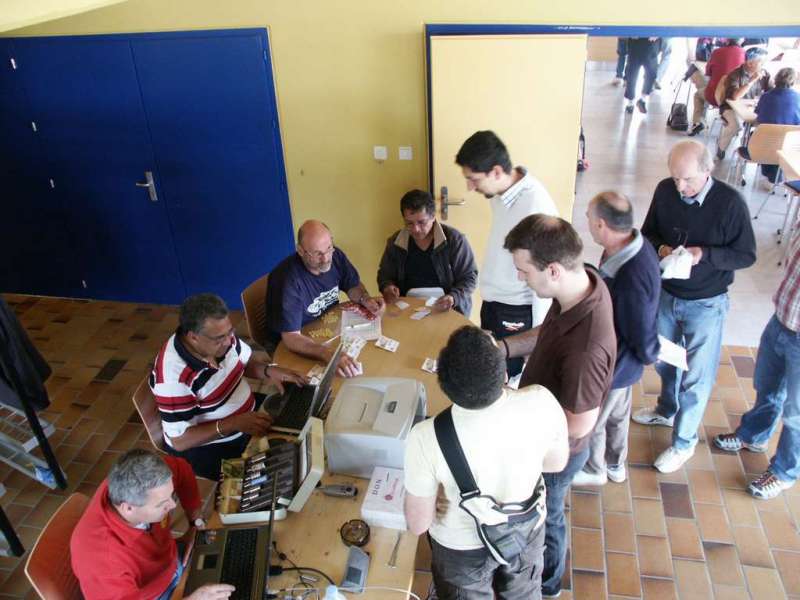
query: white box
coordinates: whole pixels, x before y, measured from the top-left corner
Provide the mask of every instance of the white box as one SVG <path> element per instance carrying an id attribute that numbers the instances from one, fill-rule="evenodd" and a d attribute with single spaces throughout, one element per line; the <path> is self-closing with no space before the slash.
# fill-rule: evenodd
<path id="1" fill-rule="evenodd" d="M 362 518 L 371 526 L 382 527 L 401 530 L 406 530 L 407 526 L 404 513 L 405 490 L 404 485 L 404 470 L 385 467 L 375 467 L 362 505 L 361 512 Z"/>

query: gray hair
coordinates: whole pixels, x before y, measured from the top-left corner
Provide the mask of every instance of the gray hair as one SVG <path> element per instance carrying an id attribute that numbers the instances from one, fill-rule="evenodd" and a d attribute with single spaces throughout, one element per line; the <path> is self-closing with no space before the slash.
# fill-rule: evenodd
<path id="1" fill-rule="evenodd" d="M 222 319 L 228 316 L 229 312 L 227 307 L 222 299 L 214 293 L 201 293 L 186 298 L 180 307 L 179 312 L 179 325 L 181 333 L 187 334 L 188 332 L 201 333 L 207 319 Z"/>
<path id="2" fill-rule="evenodd" d="M 108 493 L 111 504 L 116 506 L 125 503 L 135 506 L 142 506 L 146 503 L 149 490 L 159 487 L 167 483 L 173 476 L 172 471 L 158 455 L 150 451 L 139 449 L 134 449 L 125 453 L 113 466 L 108 476 Z"/>
<path id="3" fill-rule="evenodd" d="M 794 68 L 786 67 L 779 70 L 775 76 L 774 82 L 776 88 L 791 88 L 796 84 L 797 74 Z"/>
<path id="4" fill-rule="evenodd" d="M 633 209 L 631 203 L 625 195 L 614 191 L 605 191 L 596 195 L 592 200 L 590 205 L 594 211 L 595 216 L 604 221 L 608 227 L 614 231 L 624 233 L 630 232 L 633 227 Z"/>
<path id="5" fill-rule="evenodd" d="M 671 149 L 668 156 L 668 164 L 671 164 L 673 156 L 677 151 L 687 151 L 691 150 L 691 152 L 697 160 L 698 167 L 701 171 L 710 173 L 714 167 L 714 161 L 710 151 L 703 143 L 693 140 L 686 140 L 676 143 Z"/>

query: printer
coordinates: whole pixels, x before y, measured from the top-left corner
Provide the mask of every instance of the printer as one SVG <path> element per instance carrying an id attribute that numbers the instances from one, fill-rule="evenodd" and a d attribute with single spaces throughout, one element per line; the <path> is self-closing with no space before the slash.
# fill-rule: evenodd
<path id="1" fill-rule="evenodd" d="M 413 379 L 384 377 L 372 378 L 361 377 L 342 384 L 329 412 L 325 424 L 324 441 L 329 472 L 350 475 L 369 479 L 376 466 L 403 469 L 406 439 L 413 425 L 427 417 L 426 389 L 422 383 Z"/>

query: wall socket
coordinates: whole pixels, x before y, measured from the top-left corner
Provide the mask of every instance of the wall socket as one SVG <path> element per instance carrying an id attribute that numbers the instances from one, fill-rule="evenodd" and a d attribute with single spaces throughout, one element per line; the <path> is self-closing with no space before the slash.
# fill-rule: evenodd
<path id="1" fill-rule="evenodd" d="M 373 146 L 373 156 L 375 160 L 380 161 L 384 161 L 388 159 L 388 150 L 386 146 Z"/>
<path id="2" fill-rule="evenodd" d="M 398 149 L 398 156 L 399 160 L 412 160 L 413 156 L 412 146 L 400 146 Z"/>

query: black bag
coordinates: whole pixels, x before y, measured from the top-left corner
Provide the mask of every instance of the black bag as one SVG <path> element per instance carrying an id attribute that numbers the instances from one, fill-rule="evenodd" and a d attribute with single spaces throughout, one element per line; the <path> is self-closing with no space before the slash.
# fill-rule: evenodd
<path id="1" fill-rule="evenodd" d="M 459 507 L 467 512 L 475 521 L 478 535 L 486 549 L 499 564 L 506 565 L 523 552 L 527 545 L 527 538 L 530 532 L 544 525 L 546 511 L 546 495 L 543 477 L 539 477 L 532 494 L 527 500 L 519 503 L 497 503 L 492 496 L 482 495 L 474 479 L 465 457 L 454 427 L 450 407 L 435 417 L 434 426 L 437 440 L 447 463 L 460 490 L 461 500 Z"/>
<path id="2" fill-rule="evenodd" d="M 688 86 L 686 101 L 685 103 L 678 103 L 677 100 L 684 82 L 687 80 L 683 79 L 678 85 L 675 96 L 667 121 L 667 126 L 672 129 L 678 131 L 687 131 L 689 126 L 688 115 L 688 106 L 689 96 L 691 92 L 691 85 Z"/>

